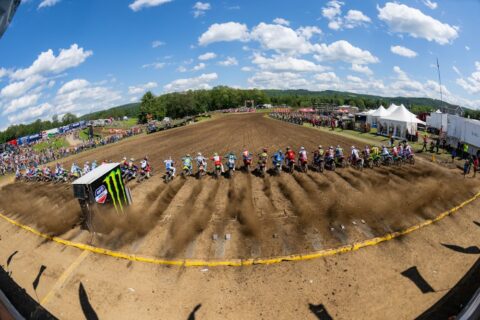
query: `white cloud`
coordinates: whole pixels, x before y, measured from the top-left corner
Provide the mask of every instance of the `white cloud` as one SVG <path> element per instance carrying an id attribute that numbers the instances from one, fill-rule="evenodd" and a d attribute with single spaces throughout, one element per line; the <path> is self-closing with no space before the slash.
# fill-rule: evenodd
<path id="1" fill-rule="evenodd" d="M 254 70 L 250 67 L 246 66 L 244 67 L 243 68 L 242 66 L 241 71 L 246 72 L 250 72 Z"/>
<path id="2" fill-rule="evenodd" d="M 270 50 L 274 50 L 278 52 L 300 53 L 303 54 L 310 52 L 312 48 L 312 46 L 304 36 L 300 35 L 292 29 L 281 25 L 267 24 L 262 22 L 253 29 L 251 33 L 251 38 L 260 42 L 263 48 Z"/>
<path id="3" fill-rule="evenodd" d="M 128 87 L 128 91 L 130 95 L 135 95 L 142 94 L 147 91 L 151 89 L 155 88 L 158 86 L 156 82 L 149 82 L 147 83 L 135 86 L 130 86 Z"/>
<path id="4" fill-rule="evenodd" d="M 3 88 L 0 92 L 0 98 L 15 98 L 23 95 L 36 85 L 45 81 L 45 78 L 37 75 L 34 75 L 25 80 L 21 81 L 13 82 Z"/>
<path id="5" fill-rule="evenodd" d="M 41 95 L 39 94 L 32 94 L 28 95 L 24 95 L 21 97 L 10 101 L 6 106 L 2 114 L 4 115 L 9 114 L 16 112 L 21 109 L 31 106 L 37 103 Z"/>
<path id="6" fill-rule="evenodd" d="M 340 80 L 334 72 L 324 72 L 326 73 L 321 73 L 314 76 L 314 77 L 317 81 L 324 82 L 337 82 Z"/>
<path id="7" fill-rule="evenodd" d="M 350 75 L 348 75 L 347 78 L 348 81 L 356 82 L 360 83 L 364 81 L 364 80 L 358 77 Z"/>
<path id="8" fill-rule="evenodd" d="M 4 77 L 8 75 L 9 75 L 9 71 L 8 70 L 4 68 L 0 68 L 0 80 Z"/>
<path id="9" fill-rule="evenodd" d="M 476 94 L 480 93 L 480 62 L 476 60 L 475 65 L 476 70 L 468 77 L 466 78 L 457 78 L 456 83 L 462 87 L 465 90 L 471 94 Z"/>
<path id="10" fill-rule="evenodd" d="M 249 37 L 248 29 L 246 25 L 235 22 L 228 22 L 220 24 L 216 23 L 210 26 L 208 30 L 200 36 L 198 40 L 199 44 L 203 46 L 216 42 L 229 41 L 248 41 Z"/>
<path id="11" fill-rule="evenodd" d="M 300 74 L 296 73 L 288 72 L 279 73 L 267 71 L 263 71 L 256 74 L 248 79 L 248 83 L 252 86 L 256 88 L 269 89 L 295 89 L 308 88 L 311 84 L 308 80 L 303 78 Z"/>
<path id="12" fill-rule="evenodd" d="M 34 75 L 49 74 L 47 73 L 57 74 L 70 68 L 76 67 L 82 63 L 94 53 L 91 51 L 86 51 L 82 48 L 79 48 L 77 44 L 72 44 L 69 49 L 61 49 L 59 54 L 56 57 L 51 49 L 40 54 L 30 67 L 23 69 L 18 69 L 10 75 L 11 78 L 16 80 L 25 79 Z"/>
<path id="13" fill-rule="evenodd" d="M 438 4 L 437 3 L 430 0 L 423 0 L 423 3 L 428 7 L 433 10 L 437 8 Z"/>
<path id="14" fill-rule="evenodd" d="M 290 22 L 287 20 L 283 18 L 275 18 L 273 21 L 273 23 L 281 25 L 288 26 L 290 25 Z"/>
<path id="15" fill-rule="evenodd" d="M 367 16 L 361 11 L 357 10 L 349 10 L 343 18 L 341 9 L 344 4 L 345 3 L 337 0 L 332 0 L 327 3 L 325 7 L 322 8 L 322 14 L 329 22 L 328 27 L 333 30 L 339 30 L 343 28 L 352 29 L 366 24 L 371 22 L 371 19 Z"/>
<path id="16" fill-rule="evenodd" d="M 192 71 L 199 71 L 205 69 L 206 65 L 205 63 L 200 63 L 196 65 L 192 68 Z"/>
<path id="17" fill-rule="evenodd" d="M 136 0 L 128 6 L 132 10 L 136 12 L 144 8 L 153 7 L 161 5 L 173 1 L 171 0 Z"/>
<path id="18" fill-rule="evenodd" d="M 164 90 L 167 92 L 182 91 L 200 89 L 210 89 L 210 83 L 215 80 L 218 79 L 218 75 L 215 73 L 211 73 L 209 74 L 203 74 L 198 77 L 181 79 L 178 79 L 164 86 Z"/>
<path id="19" fill-rule="evenodd" d="M 167 64 L 163 62 L 153 62 L 155 63 L 146 64 L 142 65 L 142 68 L 151 68 L 155 69 L 159 70 L 157 69 L 161 69 Z"/>
<path id="20" fill-rule="evenodd" d="M 212 52 L 208 52 L 204 54 L 203 54 L 198 57 L 199 60 L 203 61 L 212 60 L 210 59 L 214 59 L 218 56 L 214 53 Z"/>
<path id="21" fill-rule="evenodd" d="M 157 48 L 161 46 L 164 46 L 165 44 L 166 43 L 158 40 L 156 40 L 152 42 L 152 48 Z"/>
<path id="22" fill-rule="evenodd" d="M 195 18 L 199 17 L 205 14 L 205 12 L 211 9 L 211 7 L 210 3 L 208 3 L 196 2 L 194 6 L 193 5 L 194 12 L 193 10 L 194 16 Z"/>
<path id="23" fill-rule="evenodd" d="M 234 57 L 228 57 L 224 60 L 219 62 L 218 64 L 222 66 L 228 67 L 229 66 L 234 66 L 238 65 L 238 60 Z"/>
<path id="24" fill-rule="evenodd" d="M 391 46 L 390 50 L 391 50 L 392 53 L 405 57 L 409 58 L 413 58 L 417 56 L 417 52 L 414 51 L 405 47 L 397 45 L 398 46 Z"/>
<path id="25" fill-rule="evenodd" d="M 345 40 L 339 40 L 329 45 L 325 44 L 315 45 L 315 50 L 317 53 L 314 57 L 319 61 L 343 61 L 349 63 L 361 64 L 378 63 L 379 59 L 373 55 L 368 51 L 354 46 Z"/>
<path id="26" fill-rule="evenodd" d="M 415 38 L 423 38 L 429 41 L 434 41 L 442 45 L 448 44 L 458 37 L 458 27 L 452 26 L 446 23 L 443 23 L 425 14 L 421 11 L 403 4 L 388 2 L 383 8 L 377 7 L 379 12 L 378 17 L 388 25 L 391 31 L 401 33 L 407 33 Z"/>
<path id="27" fill-rule="evenodd" d="M 468 51 L 470 51 L 470 47 L 469 46 L 465 46 L 465 49 Z"/>
<path id="28" fill-rule="evenodd" d="M 321 29 L 315 26 L 308 26 L 304 27 L 300 27 L 300 28 L 296 30 L 297 34 L 306 39 L 309 40 L 316 34 L 322 34 L 322 33 Z"/>
<path id="29" fill-rule="evenodd" d="M 38 9 L 44 8 L 46 7 L 50 7 L 55 5 L 61 1 L 59 0 L 42 0 L 38 7 Z"/>
<path id="30" fill-rule="evenodd" d="M 372 76 L 373 75 L 373 71 L 367 66 L 356 64 L 352 64 L 351 69 L 351 70 L 355 72 L 362 73 L 368 76 Z"/>
<path id="31" fill-rule="evenodd" d="M 73 91 L 82 89 L 88 87 L 90 84 L 87 80 L 83 79 L 74 79 L 64 84 L 58 91 L 59 94 L 64 94 Z"/>
<path id="32" fill-rule="evenodd" d="M 177 71 L 183 73 L 188 71 L 188 70 L 187 68 L 183 66 L 179 66 L 177 69 Z"/>
<path id="33" fill-rule="evenodd" d="M 347 14 L 344 18 L 344 24 L 345 28 L 351 29 L 371 22 L 371 19 L 362 12 L 358 10 L 349 10 Z"/>
<path id="34" fill-rule="evenodd" d="M 41 118 L 45 118 L 49 117 L 50 113 L 55 110 L 51 104 L 47 103 L 43 103 L 43 104 L 23 110 L 22 112 L 9 116 L 8 115 L 8 119 L 11 124 L 24 123 L 28 122 L 32 120 Z"/>
<path id="35" fill-rule="evenodd" d="M 289 56 L 275 55 L 271 58 L 265 57 L 257 53 L 251 63 L 258 65 L 262 70 L 282 72 L 288 71 L 295 72 L 322 72 L 327 69 L 323 66 L 317 65 L 310 61 L 296 58 Z"/>

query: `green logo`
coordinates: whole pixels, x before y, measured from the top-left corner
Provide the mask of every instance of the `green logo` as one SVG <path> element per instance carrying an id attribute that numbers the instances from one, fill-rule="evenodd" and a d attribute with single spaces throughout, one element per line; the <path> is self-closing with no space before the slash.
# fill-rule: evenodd
<path id="1" fill-rule="evenodd" d="M 117 168 L 117 170 L 112 170 L 109 174 L 104 180 L 105 184 L 106 182 L 108 192 L 111 198 L 117 213 L 119 212 L 119 207 L 123 213 L 122 196 L 124 204 L 128 204 L 128 202 L 125 191 L 123 183 L 120 169 Z"/>

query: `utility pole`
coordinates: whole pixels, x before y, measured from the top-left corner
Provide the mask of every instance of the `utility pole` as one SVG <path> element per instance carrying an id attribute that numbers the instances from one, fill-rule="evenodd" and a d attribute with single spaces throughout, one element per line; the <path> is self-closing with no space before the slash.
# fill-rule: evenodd
<path id="1" fill-rule="evenodd" d="M 442 87 L 441 76 L 439 63 L 438 56 L 437 58 L 437 62 L 438 80 L 440 89 L 441 107 L 441 111 L 445 113 L 445 110 L 443 100 L 443 91 Z"/>

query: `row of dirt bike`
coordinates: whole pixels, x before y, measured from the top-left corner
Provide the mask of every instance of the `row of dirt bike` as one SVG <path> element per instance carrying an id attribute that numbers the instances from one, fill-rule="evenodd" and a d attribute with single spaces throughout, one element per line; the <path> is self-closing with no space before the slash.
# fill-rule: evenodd
<path id="1" fill-rule="evenodd" d="M 283 172 L 292 173 L 295 171 L 306 173 L 310 170 L 320 172 L 327 170 L 334 171 L 338 168 L 346 168 L 350 166 L 359 170 L 366 168 L 371 168 L 383 166 L 399 166 L 407 164 L 411 165 L 415 165 L 415 158 L 413 154 L 406 157 L 395 157 L 391 155 L 384 156 L 380 155 L 376 156 L 371 156 L 366 159 L 362 158 L 354 159 L 341 156 L 333 158 L 327 158 L 321 157 L 311 162 L 299 160 L 298 162 L 287 159 L 285 161 L 273 162 L 271 168 L 267 170 L 267 162 L 259 162 L 256 168 L 252 168 L 252 159 L 247 159 L 243 160 L 243 166 L 238 169 L 246 173 L 252 173 L 263 178 L 266 174 L 275 175 L 279 175 Z M 226 163 L 225 167 L 220 164 L 215 165 L 212 172 L 207 172 L 204 165 L 200 165 L 196 173 L 194 173 L 192 168 L 185 166 L 182 169 L 180 176 L 185 179 L 194 175 L 199 180 L 209 175 L 216 180 L 222 176 L 229 179 L 233 178 L 237 169 L 234 163 Z M 167 183 L 174 179 L 174 174 L 173 170 L 167 170 L 163 180 Z"/>

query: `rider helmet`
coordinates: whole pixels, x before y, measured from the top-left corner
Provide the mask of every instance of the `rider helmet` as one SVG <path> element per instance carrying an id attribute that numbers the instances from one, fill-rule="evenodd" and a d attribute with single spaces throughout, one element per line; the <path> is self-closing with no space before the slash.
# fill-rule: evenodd
<path id="1" fill-rule="evenodd" d="M 197 156 L 201 157 L 203 155 L 201 154 L 203 153 L 199 152 L 198 151 Z"/>
<path id="2" fill-rule="evenodd" d="M 304 150 L 306 149 L 304 148 L 303 146 L 299 149 L 303 151 Z"/>
<path id="3" fill-rule="evenodd" d="M 290 149 L 290 147 L 287 147 L 286 150 L 289 151 Z"/>
<path id="4" fill-rule="evenodd" d="M 323 149 L 323 147 L 324 146 L 320 145 L 319 144 L 318 149 Z"/>
<path id="5" fill-rule="evenodd" d="M 191 157 L 190 154 L 187 154 L 186 157 L 189 158 Z"/>
<path id="6" fill-rule="evenodd" d="M 267 152 L 268 151 L 267 148 L 263 148 L 263 152 Z"/>
<path id="7" fill-rule="evenodd" d="M 218 153 L 216 152 L 215 151 L 214 156 L 218 156 Z"/>

